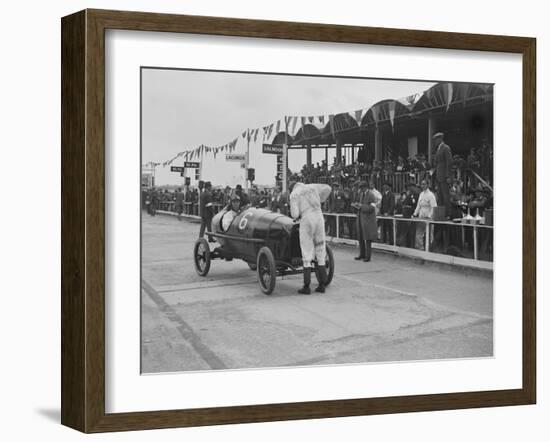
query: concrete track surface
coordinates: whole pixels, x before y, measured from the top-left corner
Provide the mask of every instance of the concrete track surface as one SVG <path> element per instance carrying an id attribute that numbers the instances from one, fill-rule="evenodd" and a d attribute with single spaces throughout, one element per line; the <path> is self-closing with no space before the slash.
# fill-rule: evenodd
<path id="1" fill-rule="evenodd" d="M 242 261 L 213 260 L 208 277 L 199 277 L 194 271 L 192 251 L 199 229 L 199 223 L 167 216 L 142 214 L 142 372 L 146 373 L 359 363 L 390 361 L 412 361 L 434 359 L 490 357 L 493 352 L 493 284 L 491 272 L 462 269 L 405 258 L 375 251 L 371 263 L 355 262 L 356 249 L 349 246 L 334 246 L 336 269 L 334 279 L 325 294 L 298 295 L 302 280 L 301 274 L 278 279 L 274 293 L 267 297 L 259 289 L 255 273 Z"/>

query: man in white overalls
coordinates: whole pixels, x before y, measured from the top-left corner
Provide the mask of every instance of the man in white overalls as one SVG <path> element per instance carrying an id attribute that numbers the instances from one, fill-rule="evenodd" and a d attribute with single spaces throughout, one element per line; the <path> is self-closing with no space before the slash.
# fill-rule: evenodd
<path id="1" fill-rule="evenodd" d="M 331 192 L 331 186 L 324 184 L 309 184 L 297 183 L 291 187 L 290 203 L 291 215 L 295 220 L 300 220 L 300 226 L 299 233 L 304 271 L 304 286 L 298 292 L 302 294 L 310 294 L 311 270 L 313 260 L 317 260 L 319 272 L 319 285 L 316 289 L 317 292 L 324 293 L 327 279 L 326 258 L 326 250 L 324 220 L 321 208 L 321 204 L 327 199 Z"/>

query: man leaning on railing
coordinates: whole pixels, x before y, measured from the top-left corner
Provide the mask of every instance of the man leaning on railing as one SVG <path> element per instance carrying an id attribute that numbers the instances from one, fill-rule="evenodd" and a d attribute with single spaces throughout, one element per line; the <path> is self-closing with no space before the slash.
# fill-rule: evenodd
<path id="1" fill-rule="evenodd" d="M 433 216 L 433 210 L 437 205 L 435 196 L 428 187 L 428 183 L 425 178 L 421 183 L 422 192 L 419 194 L 417 206 L 412 216 L 424 219 L 431 219 Z M 426 227 L 424 223 L 416 223 L 416 231 L 415 246 L 419 249 L 424 249 L 425 245 L 425 239 Z"/>

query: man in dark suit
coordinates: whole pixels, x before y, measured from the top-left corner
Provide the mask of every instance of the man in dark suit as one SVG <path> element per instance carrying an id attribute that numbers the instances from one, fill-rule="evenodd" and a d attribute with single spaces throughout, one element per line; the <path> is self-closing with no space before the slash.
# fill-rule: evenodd
<path id="1" fill-rule="evenodd" d="M 362 181 L 360 185 L 360 191 L 358 197 L 358 202 L 353 204 L 358 210 L 357 225 L 359 248 L 359 256 L 355 257 L 356 260 L 362 260 L 368 263 L 371 259 L 372 241 L 377 239 L 376 207 L 376 198 L 373 192 L 369 188 L 367 181 Z"/>
<path id="2" fill-rule="evenodd" d="M 203 237 L 205 232 L 206 227 L 210 231 L 212 230 L 211 223 L 213 215 L 212 205 L 211 183 L 207 182 L 204 184 L 204 188 L 200 195 L 200 208 L 199 214 L 201 218 L 201 223 L 199 237 Z M 208 238 L 209 242 L 215 242 L 215 240 L 211 237 Z"/>
<path id="3" fill-rule="evenodd" d="M 183 193 L 181 188 L 176 189 L 175 198 L 175 210 L 178 215 L 178 220 L 181 221 L 181 216 L 183 212 L 184 208 L 184 193 Z"/>
<path id="4" fill-rule="evenodd" d="M 437 188 L 437 204 L 446 207 L 446 214 L 447 218 L 451 214 L 450 186 L 452 182 L 452 165 L 453 161 L 451 149 L 444 141 L 444 134 L 441 132 L 437 132 L 433 137 L 434 143 L 436 150 L 434 159 L 435 165 L 435 173 Z"/>
<path id="5" fill-rule="evenodd" d="M 385 217 L 390 217 L 394 215 L 395 207 L 395 196 L 392 190 L 390 183 L 386 182 L 382 187 L 382 198 L 381 203 L 380 214 Z M 393 220 L 389 219 L 381 219 L 381 226 L 382 242 L 387 243 L 393 246 Z"/>
<path id="6" fill-rule="evenodd" d="M 334 183 L 330 194 L 327 201 L 328 205 L 328 213 L 344 213 L 345 211 L 346 200 L 344 192 L 341 188 L 339 183 Z M 336 217 L 331 215 L 328 219 L 329 232 L 327 235 L 337 237 L 339 232 L 336 232 Z M 343 225 L 340 221 L 340 231 L 343 227 Z"/>

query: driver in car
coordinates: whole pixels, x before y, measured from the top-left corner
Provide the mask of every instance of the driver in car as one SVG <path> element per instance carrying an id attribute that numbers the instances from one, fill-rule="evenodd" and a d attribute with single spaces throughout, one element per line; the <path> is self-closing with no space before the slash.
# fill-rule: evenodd
<path id="1" fill-rule="evenodd" d="M 235 192 L 231 198 L 230 203 L 228 206 L 227 212 L 223 215 L 222 220 L 222 229 L 225 233 L 228 230 L 235 217 L 240 211 L 241 198 Z"/>
<path id="2" fill-rule="evenodd" d="M 296 220 L 300 220 L 299 236 L 304 272 L 303 270 L 304 286 L 297 292 L 303 294 L 310 294 L 311 270 L 313 260 L 317 259 L 319 274 L 319 285 L 315 292 L 324 293 L 327 280 L 326 257 L 326 249 L 324 219 L 321 208 L 321 204 L 326 201 L 331 192 L 331 186 L 324 184 L 315 184 L 291 183 L 290 206 L 291 216 Z"/>

